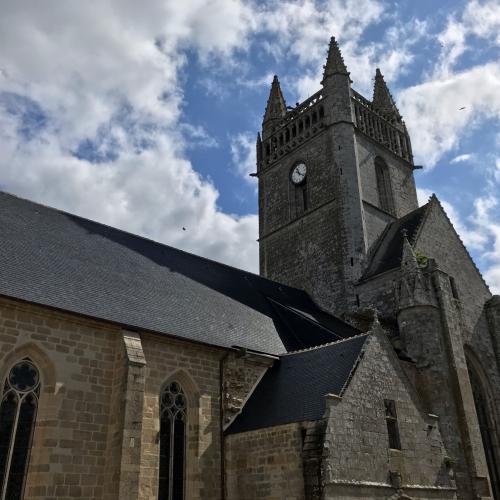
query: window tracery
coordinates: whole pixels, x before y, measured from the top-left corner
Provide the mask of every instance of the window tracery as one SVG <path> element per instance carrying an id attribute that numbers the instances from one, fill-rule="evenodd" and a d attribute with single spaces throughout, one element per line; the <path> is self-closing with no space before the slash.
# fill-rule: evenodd
<path id="1" fill-rule="evenodd" d="M 4 382 L 3 387 L 2 399 L 0 405 L 0 500 L 22 500 L 23 494 L 38 406 L 38 402 L 40 391 L 40 375 L 38 370 L 28 357 L 14 364 L 10 370 Z"/>
<path id="2" fill-rule="evenodd" d="M 187 399 L 184 391 L 178 382 L 174 381 L 166 386 L 160 395 L 160 450 L 159 483 L 158 500 L 184 500 L 186 440 L 187 408 Z"/>

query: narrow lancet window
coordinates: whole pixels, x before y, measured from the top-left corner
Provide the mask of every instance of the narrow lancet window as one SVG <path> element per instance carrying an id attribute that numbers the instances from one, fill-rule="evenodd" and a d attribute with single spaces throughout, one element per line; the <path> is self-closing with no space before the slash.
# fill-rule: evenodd
<path id="1" fill-rule="evenodd" d="M 385 415 L 388 433 L 389 444 L 389 448 L 399 450 L 401 449 L 400 437 L 399 432 L 395 401 L 391 400 L 384 400 L 385 410 Z"/>
<path id="2" fill-rule="evenodd" d="M 295 197 L 294 203 L 295 207 L 295 214 L 297 218 L 302 215 L 307 211 L 309 207 L 309 203 L 307 185 L 307 181 L 305 180 L 299 185 L 294 185 Z"/>
<path id="3" fill-rule="evenodd" d="M 395 216 L 395 210 L 389 170 L 388 166 L 382 158 L 378 157 L 375 161 L 375 168 L 377 187 L 379 198 L 379 205 L 381 209 Z"/>
<path id="4" fill-rule="evenodd" d="M 158 500 L 184 500 L 185 470 L 186 439 L 187 407 L 186 396 L 180 384 L 174 381 L 168 384 L 162 392 L 160 399 L 160 455 Z"/>
<path id="5" fill-rule="evenodd" d="M 0 500 L 21 500 L 23 495 L 38 405 L 38 400 L 40 392 L 40 378 L 38 370 L 29 359 L 25 359 L 15 364 L 10 370 L 4 383 L 0 411 Z"/>

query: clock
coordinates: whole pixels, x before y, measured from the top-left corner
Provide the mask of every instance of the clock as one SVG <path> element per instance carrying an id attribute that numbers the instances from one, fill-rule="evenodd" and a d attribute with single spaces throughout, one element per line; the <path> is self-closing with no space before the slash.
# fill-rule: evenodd
<path id="1" fill-rule="evenodd" d="M 298 163 L 293 169 L 291 173 L 291 181 L 296 185 L 300 184 L 304 181 L 306 177 L 306 173 L 307 169 L 305 164 L 303 163 Z"/>

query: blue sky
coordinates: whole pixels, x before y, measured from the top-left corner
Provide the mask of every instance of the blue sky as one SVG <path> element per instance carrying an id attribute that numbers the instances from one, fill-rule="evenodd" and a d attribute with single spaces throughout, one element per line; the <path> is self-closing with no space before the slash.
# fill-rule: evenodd
<path id="1" fill-rule="evenodd" d="M 381 68 L 409 128 L 417 163 L 426 167 L 415 174 L 422 203 L 435 191 L 493 291 L 500 293 L 500 5 L 497 0 L 443 1 L 340 0 L 296 1 L 190 0 L 183 2 L 151 0 L 144 4 L 135 0 L 15 2 L 0 0 L 0 188 L 41 202 L 240 267 L 257 271 L 257 206 L 255 181 L 247 175 L 254 170 L 254 141 L 261 122 L 273 73 L 278 73 L 287 102 L 292 105 L 318 90 L 329 38 L 336 35 L 356 89 L 370 98 L 376 66 Z"/>

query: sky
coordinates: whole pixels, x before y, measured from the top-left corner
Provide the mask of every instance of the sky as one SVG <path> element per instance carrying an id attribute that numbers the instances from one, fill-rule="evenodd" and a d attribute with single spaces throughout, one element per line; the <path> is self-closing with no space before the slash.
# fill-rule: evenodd
<path id="1" fill-rule="evenodd" d="M 176 0 L 65 0 L 0 0 L 0 189 L 257 273 L 258 267 L 258 232 L 256 182 L 248 174 L 255 171 L 255 138 L 260 127 L 273 74 L 278 74 L 287 103 L 293 105 L 319 90 L 329 37 L 337 37 L 355 88 L 370 99 L 376 67 L 380 67 L 410 131 L 416 164 L 424 165 L 416 174 L 419 201 L 424 204 L 432 193 L 436 193 L 494 294 L 500 291 L 500 4 L 497 0 L 326 0 L 322 1 Z"/>

